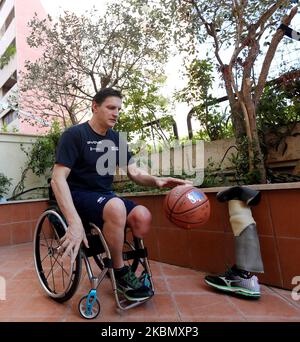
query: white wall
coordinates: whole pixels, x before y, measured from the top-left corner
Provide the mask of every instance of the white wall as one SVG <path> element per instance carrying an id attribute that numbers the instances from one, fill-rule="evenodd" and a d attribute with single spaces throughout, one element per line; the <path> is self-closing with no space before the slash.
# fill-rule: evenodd
<path id="1" fill-rule="evenodd" d="M 31 147 L 37 137 L 36 136 L 6 133 L 0 133 L 0 173 L 3 173 L 7 177 L 12 179 L 12 185 L 9 191 L 5 196 L 7 198 L 11 196 L 12 192 L 16 185 L 20 180 L 22 171 L 26 165 L 27 157 L 25 153 L 21 150 L 20 145 L 23 144 L 23 147 L 27 149 Z M 25 181 L 25 188 L 24 190 L 40 186 L 43 186 L 47 184 L 47 181 L 45 177 L 38 177 L 34 175 L 30 172 L 28 172 L 28 175 Z"/>

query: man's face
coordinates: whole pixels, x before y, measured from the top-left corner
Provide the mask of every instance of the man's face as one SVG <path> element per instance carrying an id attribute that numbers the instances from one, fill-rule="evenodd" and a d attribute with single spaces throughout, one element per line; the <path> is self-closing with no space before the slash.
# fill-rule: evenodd
<path id="1" fill-rule="evenodd" d="M 122 104 L 122 100 L 118 97 L 113 96 L 107 97 L 101 105 L 98 105 L 94 100 L 92 106 L 94 115 L 96 116 L 98 122 L 102 127 L 107 128 L 112 128 L 116 124 Z"/>

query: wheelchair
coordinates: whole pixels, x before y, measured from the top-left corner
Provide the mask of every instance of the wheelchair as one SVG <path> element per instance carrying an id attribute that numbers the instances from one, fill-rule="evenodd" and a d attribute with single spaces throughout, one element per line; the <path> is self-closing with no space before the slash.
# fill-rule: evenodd
<path id="1" fill-rule="evenodd" d="M 34 236 L 34 262 L 38 278 L 42 287 L 47 294 L 54 300 L 61 303 L 67 301 L 75 294 L 80 282 L 82 271 L 82 259 L 84 262 L 91 287 L 88 293 L 81 298 L 78 305 L 78 309 L 81 316 L 86 319 L 94 319 L 100 314 L 100 302 L 97 296 L 97 289 L 106 276 L 110 279 L 117 307 L 122 310 L 126 310 L 142 304 L 150 299 L 132 302 L 128 301 L 125 296 L 118 291 L 113 269 L 113 264 L 110 252 L 101 229 L 92 223 L 83 223 L 90 248 L 87 248 L 82 245 L 74 262 L 72 264 L 70 254 L 62 264 L 60 258 L 63 253 L 60 240 L 64 235 L 67 229 L 67 223 L 54 200 L 51 204 L 41 215 L 36 225 Z M 128 228 L 126 230 L 123 252 L 124 263 L 129 266 L 143 284 L 149 287 L 154 291 L 154 287 L 149 263 L 147 255 L 147 250 L 144 246 L 143 240 L 135 237 L 128 233 Z M 93 257 L 98 274 L 93 271 L 90 261 Z"/>

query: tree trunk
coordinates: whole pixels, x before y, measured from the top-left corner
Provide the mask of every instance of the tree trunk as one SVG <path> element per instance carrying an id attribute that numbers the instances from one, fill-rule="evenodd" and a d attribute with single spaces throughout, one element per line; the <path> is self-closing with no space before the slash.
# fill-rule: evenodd
<path id="1" fill-rule="evenodd" d="M 251 68 L 247 65 L 244 69 L 244 73 L 241 92 L 240 92 L 238 97 L 243 109 L 248 140 L 249 169 L 249 173 L 253 175 L 258 174 L 258 177 L 254 178 L 261 183 L 266 183 L 266 171 L 264 161 L 264 157 L 261 150 L 259 138 L 257 130 L 256 114 L 256 110 L 254 100 L 252 94 L 252 84 L 250 76 L 251 72 Z M 249 55 L 248 59 L 254 59 L 258 49 L 258 45 L 255 44 L 251 49 Z M 254 63 L 248 63 L 251 65 Z"/>
<path id="2" fill-rule="evenodd" d="M 236 141 L 238 145 L 242 142 L 243 139 L 246 135 L 243 113 L 240 105 L 236 99 L 232 103 L 230 102 L 231 113 L 231 117 L 234 128 L 234 132 Z"/>
<path id="3" fill-rule="evenodd" d="M 257 169 L 259 176 L 259 180 L 261 184 L 266 183 L 266 170 L 264 160 L 264 156 L 261 149 L 259 137 L 257 129 L 256 113 L 256 109 L 253 101 L 251 97 L 245 99 L 244 103 L 245 107 L 245 116 L 247 115 L 249 122 L 249 126 L 251 134 L 251 141 L 249 141 L 249 145 L 251 143 L 249 155 L 249 158 L 254 158 L 249 161 L 249 172 L 253 174 Z"/>
<path id="4" fill-rule="evenodd" d="M 264 158 L 260 146 L 258 134 L 256 126 L 256 113 L 254 104 L 251 98 L 251 93 L 250 91 L 248 97 L 243 96 L 244 92 L 238 94 L 234 94 L 231 83 L 231 78 L 229 69 L 226 65 L 223 71 L 223 76 L 225 81 L 225 85 L 231 109 L 231 116 L 233 124 L 237 147 L 241 156 L 247 153 L 249 164 L 249 173 L 253 173 L 257 169 L 260 175 L 260 183 L 266 183 L 266 172 L 264 162 Z M 248 153 L 244 151 L 244 140 L 246 136 L 248 139 Z"/>

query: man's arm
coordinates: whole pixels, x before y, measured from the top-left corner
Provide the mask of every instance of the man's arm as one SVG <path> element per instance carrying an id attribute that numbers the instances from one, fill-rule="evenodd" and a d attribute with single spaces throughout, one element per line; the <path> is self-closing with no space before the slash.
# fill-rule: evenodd
<path id="1" fill-rule="evenodd" d="M 158 177 L 150 175 L 144 170 L 140 168 L 134 163 L 128 165 L 128 176 L 131 180 L 140 185 L 156 187 L 162 188 L 167 187 L 174 187 L 178 185 L 190 185 L 194 184 L 190 181 L 171 177 Z"/>
<path id="2" fill-rule="evenodd" d="M 55 164 L 52 175 L 51 184 L 54 193 L 59 207 L 66 219 L 68 224 L 68 229 L 66 233 L 61 240 L 63 242 L 62 246 L 65 250 L 62 259 L 63 259 L 73 250 L 72 258 L 72 262 L 74 262 L 80 247 L 81 241 L 83 241 L 87 248 L 88 246 L 88 242 L 85 233 L 83 225 L 74 205 L 71 194 L 68 184 L 66 180 L 71 170 L 67 167 L 60 164 Z"/>

